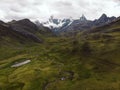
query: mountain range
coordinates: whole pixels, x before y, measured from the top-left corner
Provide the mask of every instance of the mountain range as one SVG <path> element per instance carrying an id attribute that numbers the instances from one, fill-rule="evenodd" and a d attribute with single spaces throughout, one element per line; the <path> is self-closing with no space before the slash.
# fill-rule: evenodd
<path id="1" fill-rule="evenodd" d="M 71 18 L 61 20 L 63 19 L 55 19 L 52 15 L 50 18 L 47 22 L 41 23 L 38 21 L 33 22 L 28 19 L 18 20 L 19 21 L 14 20 L 10 22 L 6 23 L 2 21 L 0 21 L 0 40 L 6 42 L 4 41 L 8 42 L 10 40 L 14 41 L 17 37 L 17 42 L 24 43 L 27 41 L 31 41 L 40 43 L 42 42 L 42 38 L 38 36 L 44 35 L 45 37 L 45 35 L 50 36 L 58 35 L 62 33 L 67 34 L 67 32 L 76 32 L 80 31 L 89 30 L 94 28 L 103 26 L 115 21 L 116 20 L 118 19 L 115 17 L 108 17 L 106 16 L 108 15 L 104 14 L 98 19 L 96 19 L 92 21 L 91 20 L 87 20 L 85 16 L 83 15 L 79 18 L 81 19 L 74 20 Z"/>
<path id="2" fill-rule="evenodd" d="M 6 22 L 0 21 L 0 90 L 120 90 L 120 17 L 117 18 L 113 17 L 107 17 L 104 13 L 100 18 L 93 21 L 89 20 L 88 21 L 84 15 L 79 19 L 77 20 L 70 19 L 66 19 L 62 20 L 52 18 L 46 23 L 40 23 L 39 21 L 33 22 L 28 19 L 14 20 L 10 22 Z M 75 30 L 77 32 L 74 34 Z"/>
<path id="3" fill-rule="evenodd" d="M 43 42 L 41 38 L 41 37 L 38 36 L 42 34 L 45 35 L 49 35 L 47 34 L 51 33 L 51 30 L 48 28 L 42 26 L 40 27 L 39 25 L 39 27 L 28 19 L 22 19 L 24 20 L 20 20 L 16 21 L 14 20 L 10 22 L 6 23 L 2 21 L 0 21 L 0 45 L 7 45 L 7 43 L 11 43 L 9 42 L 15 43 L 15 42 L 23 44 L 27 43 L 32 42 L 40 43 Z"/>
<path id="4" fill-rule="evenodd" d="M 75 19 L 75 20 L 71 18 L 65 19 L 57 19 L 52 16 L 51 15 L 50 19 L 46 22 L 41 23 L 41 25 L 45 26 L 43 27 L 48 27 L 50 29 L 55 32 L 67 32 L 77 30 L 81 31 L 82 30 L 91 29 L 92 28 L 101 26 L 109 23 L 115 20 L 117 18 L 113 16 L 114 17 L 109 17 L 105 14 L 101 14 L 103 15 L 98 19 L 92 20 L 94 21 L 90 20 L 86 20 L 88 19 L 83 15 L 79 18 L 81 19 Z"/>

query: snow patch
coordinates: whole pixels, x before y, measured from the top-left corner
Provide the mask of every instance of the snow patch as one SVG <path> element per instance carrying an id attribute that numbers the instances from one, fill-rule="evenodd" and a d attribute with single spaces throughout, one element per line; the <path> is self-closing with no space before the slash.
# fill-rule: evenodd
<path id="1" fill-rule="evenodd" d="M 66 26 L 72 25 L 70 24 L 74 21 L 73 20 L 72 18 L 62 19 L 55 19 L 52 15 L 49 20 L 46 22 L 42 22 L 42 25 L 45 27 L 47 27 L 51 29 L 60 28 L 66 24 L 68 25 Z"/>
<path id="2" fill-rule="evenodd" d="M 10 67 L 17 67 L 27 64 L 31 62 L 31 60 L 27 60 L 13 65 Z"/>

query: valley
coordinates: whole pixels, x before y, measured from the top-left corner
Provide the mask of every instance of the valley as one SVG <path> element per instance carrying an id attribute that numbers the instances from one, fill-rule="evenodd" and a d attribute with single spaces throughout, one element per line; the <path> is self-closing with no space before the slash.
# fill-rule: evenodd
<path id="1" fill-rule="evenodd" d="M 120 20 L 118 17 L 116 20 L 102 26 L 96 27 L 89 30 L 86 30 L 75 33 L 65 33 L 60 35 L 56 35 L 48 28 L 41 26 L 39 28 L 33 23 L 27 19 L 16 21 L 9 23 L 0 24 L 0 90 L 75 90 L 73 89 L 80 90 L 120 90 Z M 18 67 L 11 67 L 12 65 L 16 65 L 16 63 L 19 64 L 23 63 L 25 65 L 21 65 Z M 28 63 L 24 62 L 28 60 Z"/>

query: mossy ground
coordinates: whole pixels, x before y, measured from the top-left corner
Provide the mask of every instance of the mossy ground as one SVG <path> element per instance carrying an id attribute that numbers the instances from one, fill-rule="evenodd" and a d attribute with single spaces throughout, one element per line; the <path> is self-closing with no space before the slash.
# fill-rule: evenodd
<path id="1" fill-rule="evenodd" d="M 0 90 L 120 90 L 120 38 L 120 34 L 119 32 L 116 32 L 112 33 L 107 33 L 103 34 L 103 33 L 99 34 L 99 38 L 97 34 L 98 39 L 97 37 L 96 39 L 96 34 L 91 34 L 84 38 L 82 37 L 81 39 L 81 34 L 76 35 L 78 36 L 72 37 L 50 37 L 44 38 L 44 42 L 41 44 L 22 45 L 22 44 L 15 46 L 17 45 L 11 45 L 9 46 L 5 45 L 0 47 Z M 28 59 L 32 61 L 28 64 L 15 68 L 11 68 L 11 64 L 12 65 L 16 62 L 23 61 Z M 61 79 L 64 78 L 64 80 Z"/>

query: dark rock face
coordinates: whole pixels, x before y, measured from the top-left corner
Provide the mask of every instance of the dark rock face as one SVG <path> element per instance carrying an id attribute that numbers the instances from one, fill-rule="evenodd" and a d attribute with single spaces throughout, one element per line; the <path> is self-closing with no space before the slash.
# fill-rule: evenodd
<path id="1" fill-rule="evenodd" d="M 38 29 L 38 27 L 32 22 L 28 19 L 22 19 L 24 20 L 15 21 L 11 23 L 10 24 L 13 29 L 17 31 L 23 30 L 26 31 L 33 33 L 35 33 Z"/>
<path id="2" fill-rule="evenodd" d="M 4 24 L 4 22 L 0 20 L 0 24 Z"/>
<path id="3" fill-rule="evenodd" d="M 99 19 L 99 21 L 103 22 L 107 22 L 109 18 L 108 18 L 106 14 L 103 14 Z"/>
<path id="4" fill-rule="evenodd" d="M 84 22 L 84 23 L 79 20 L 76 20 L 72 22 L 72 24 L 67 27 L 64 28 L 59 31 L 67 31 L 80 30 L 87 29 L 91 27 L 92 25 L 93 27 L 93 23 L 90 21 L 88 21 Z"/>
<path id="5" fill-rule="evenodd" d="M 99 27 L 93 28 L 94 29 L 84 31 L 85 36 L 86 34 L 95 33 L 107 33 L 116 32 L 120 32 L 120 28 L 116 26 L 119 26 L 120 24 L 120 18 L 118 18 L 116 19 L 112 22 Z M 109 37 L 110 38 L 112 36 L 106 35 L 108 36 L 103 36 L 104 38 L 108 38 Z M 117 27 L 115 28 L 110 28 L 112 27 Z M 97 36 L 98 36 L 98 35 L 97 34 Z M 96 38 L 96 37 L 95 36 L 95 38 Z"/>
<path id="6" fill-rule="evenodd" d="M 87 20 L 85 16 L 83 14 L 81 18 L 80 16 L 80 22 L 86 22 Z"/>
<path id="7" fill-rule="evenodd" d="M 71 31 L 75 31 L 74 32 L 79 30 L 79 31 L 83 30 L 92 29 L 92 28 L 102 26 L 107 24 L 115 20 L 117 18 L 115 17 L 107 17 L 106 13 L 105 15 L 104 13 L 100 18 L 93 21 L 87 20 L 85 16 L 83 14 L 82 17 L 78 20 L 74 20 L 72 23 L 72 24 L 65 28 L 61 29 L 60 28 L 60 32 L 66 32 L 67 30 L 67 32 Z"/>
<path id="8" fill-rule="evenodd" d="M 96 26 L 101 26 L 111 22 L 115 20 L 117 18 L 115 17 L 108 17 L 106 16 L 108 15 L 104 14 L 97 20 L 93 21 L 95 27 Z"/>
<path id="9" fill-rule="evenodd" d="M 54 32 L 52 32 L 52 30 L 47 27 L 45 27 L 38 21 L 33 22 L 35 23 L 38 29 L 39 33 L 40 33 L 45 36 L 54 36 Z"/>
<path id="10" fill-rule="evenodd" d="M 39 38 L 38 38 L 36 34 L 38 30 L 37 26 L 29 20 L 27 19 L 22 19 L 24 20 L 17 21 L 6 23 L 1 22 L 0 25 L 0 35 L 1 35 L 5 37 L 6 36 L 11 38 L 18 39 L 18 42 L 20 38 L 22 38 L 21 40 L 24 41 L 28 41 L 26 40 L 31 41 L 33 41 L 39 43 L 40 43 L 43 41 Z M 21 37 L 19 38 L 16 37 Z"/>

